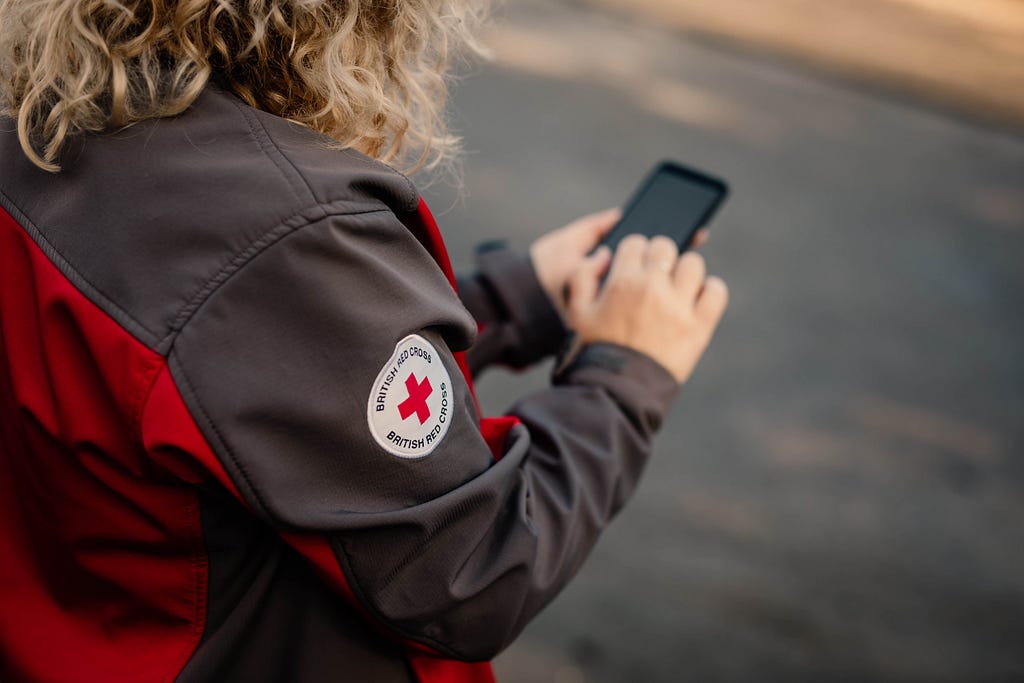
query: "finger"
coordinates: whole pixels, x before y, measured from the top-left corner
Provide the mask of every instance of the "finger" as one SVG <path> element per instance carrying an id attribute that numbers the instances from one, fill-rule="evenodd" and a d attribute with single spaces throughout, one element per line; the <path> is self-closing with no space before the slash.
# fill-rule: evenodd
<path id="1" fill-rule="evenodd" d="M 606 232 L 618 222 L 622 216 L 622 212 L 620 208 L 614 207 L 582 217 L 576 222 L 582 224 L 579 229 L 583 232 L 597 232 L 602 233 Z"/>
<path id="2" fill-rule="evenodd" d="M 722 279 L 716 276 L 708 276 L 696 302 L 695 309 L 696 314 L 714 327 L 717 325 L 728 305 L 729 296 L 728 287 Z"/>
<path id="3" fill-rule="evenodd" d="M 647 248 L 647 239 L 641 235 L 633 234 L 627 236 L 620 242 L 611 264 L 609 278 L 614 279 L 630 271 L 643 271 L 643 258 Z"/>
<path id="4" fill-rule="evenodd" d="M 620 209 L 613 208 L 601 212 L 585 216 L 572 223 L 568 226 L 577 245 L 584 251 L 589 251 L 601 241 L 621 219 L 622 214 Z"/>
<path id="5" fill-rule="evenodd" d="M 591 305 L 597 296 L 601 279 L 611 261 L 611 250 L 605 246 L 600 246 L 591 256 L 587 257 L 569 280 L 568 304 L 571 311 L 579 311 Z"/>
<path id="6" fill-rule="evenodd" d="M 674 241 L 667 237 L 659 235 L 652 238 L 649 242 L 644 257 L 644 266 L 649 270 L 654 270 L 667 275 L 671 274 L 679 255 L 678 248 Z"/>
<path id="7" fill-rule="evenodd" d="M 700 228 L 695 234 L 691 242 L 691 248 L 697 249 L 706 244 L 709 238 L 709 230 L 706 228 Z"/>
<path id="8" fill-rule="evenodd" d="M 673 280 L 676 287 L 685 301 L 692 302 L 696 299 L 699 291 L 705 280 L 706 274 L 706 265 L 704 259 L 698 252 L 688 251 L 677 260 L 673 275 Z"/>

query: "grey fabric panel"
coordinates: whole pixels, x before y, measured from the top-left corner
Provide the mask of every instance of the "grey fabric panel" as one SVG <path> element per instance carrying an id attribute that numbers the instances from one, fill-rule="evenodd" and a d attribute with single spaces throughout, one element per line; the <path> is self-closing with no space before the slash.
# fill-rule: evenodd
<path id="1" fill-rule="evenodd" d="M 350 212 L 384 208 L 404 209 L 418 201 L 414 188 L 398 173 L 357 153 L 328 150 L 326 139 L 312 131 L 249 108 L 232 95 L 209 86 L 190 110 L 181 116 L 148 121 L 115 133 L 85 136 L 71 143 L 61 158 L 63 170 L 54 176 L 33 166 L 22 154 L 12 120 L 4 118 L 0 124 L 0 201 L 17 216 L 67 277 L 144 343 L 164 353 L 175 330 L 185 322 L 196 305 L 254 251 L 286 232 L 321 218 L 329 211 Z"/>
<path id="2" fill-rule="evenodd" d="M 348 605 L 332 596 L 329 589 L 315 574 L 307 562 L 288 547 L 273 529 L 254 517 L 224 490 L 201 490 L 200 497 L 203 535 L 209 558 L 209 579 L 207 617 L 203 638 L 187 665 L 176 679 L 177 683 L 219 683 L 225 681 L 288 681 L 310 683 L 346 682 L 409 683 L 414 681 L 401 648 L 366 626 L 365 619 Z"/>
<path id="3" fill-rule="evenodd" d="M 632 494 L 649 455 L 651 438 L 679 388 L 669 373 L 645 355 L 611 344 L 588 345 L 552 388 L 522 399 L 509 411 L 523 422 L 511 432 L 502 458 L 489 470 L 438 500 L 364 521 L 356 528 L 333 537 L 354 589 L 395 629 L 460 659 L 489 659 L 513 641 L 529 621 L 554 598 L 583 563 L 600 534 Z"/>
<path id="4" fill-rule="evenodd" d="M 603 387 L 610 392 L 639 430 L 645 433 L 652 433 L 659 429 L 667 409 L 680 388 L 673 376 L 665 367 L 646 354 L 617 344 L 604 342 L 583 345 L 573 358 L 559 358 L 553 382 L 557 385 L 594 385 Z M 576 347 L 571 344 L 566 346 L 566 351 L 573 351 Z"/>
<path id="5" fill-rule="evenodd" d="M 535 615 L 556 596 L 583 563 L 600 534 L 631 495 L 649 455 L 651 432 L 640 428 L 651 421 L 635 413 L 625 412 L 606 388 L 595 384 L 556 387 L 522 400 L 511 412 L 524 421 L 510 435 L 503 458 L 487 471 L 433 502 L 360 520 L 359 526 L 333 536 L 352 585 L 377 614 L 398 631 L 459 659 L 489 660 L 510 644 Z"/>
<path id="6" fill-rule="evenodd" d="M 390 357 L 398 340 L 418 331 L 439 350 L 467 348 L 475 334 L 475 324 L 430 256 L 390 211 L 382 212 L 332 217 L 294 233 L 261 254 L 211 296 L 178 338 L 170 356 L 170 370 L 200 424 L 206 418 L 207 438 L 227 456 L 225 464 L 257 510 L 281 524 L 305 528 L 331 528 L 340 512 L 365 513 L 412 505 L 434 498 L 487 467 L 490 457 L 478 430 L 475 410 L 465 382 L 457 383 L 451 426 L 444 440 L 453 451 L 408 461 L 383 451 L 369 435 L 366 414 L 373 381 Z M 460 373 L 449 351 L 442 359 L 453 381 Z"/>
<path id="7" fill-rule="evenodd" d="M 583 353 L 560 384 L 523 401 L 513 410 L 527 426 L 516 428 L 497 464 L 480 434 L 471 397 L 449 351 L 471 344 L 475 324 L 427 253 L 393 215 L 387 211 L 331 217 L 297 231 L 264 251 L 212 295 L 178 337 L 171 358 L 172 373 L 202 430 L 251 506 L 278 528 L 320 530 L 330 535 L 349 582 L 370 611 L 401 633 L 461 659 L 488 659 L 505 646 L 573 574 L 602 530 L 633 489 L 650 447 L 650 438 L 676 388 L 622 350 L 621 362 L 590 364 Z M 386 453 L 369 434 L 365 413 L 373 381 L 401 338 L 417 332 L 434 344 L 454 384 L 455 410 L 448 433 L 431 455 L 414 461 Z"/>
<path id="8" fill-rule="evenodd" d="M 420 196 L 412 182 L 388 166 L 351 149 L 338 149 L 337 143 L 296 124 L 264 111 L 243 107 L 243 112 L 253 127 L 264 131 L 287 164 L 293 166 L 310 193 L 318 202 L 326 204 L 340 199 L 355 201 L 367 197 L 387 197 L 389 206 L 397 212 L 416 210 Z M 343 185 L 339 185 L 339 165 L 348 172 Z"/>
<path id="9" fill-rule="evenodd" d="M 541 286 L 528 254 L 518 252 L 503 244 L 491 244 L 477 252 L 477 272 L 458 278 L 459 295 L 482 328 L 477 340 L 467 354 L 468 365 L 474 376 L 491 364 L 498 363 L 515 368 L 523 368 L 557 352 L 566 336 L 566 329 L 561 318 Z"/>
<path id="10" fill-rule="evenodd" d="M 0 201 L 26 227 L 70 280 L 143 342 L 168 356 L 172 373 L 203 433 L 256 513 L 277 527 L 321 530 L 331 535 L 350 580 L 369 608 L 401 631 L 466 658 L 487 658 L 506 643 L 573 573 L 601 528 L 631 490 L 649 448 L 651 428 L 665 407 L 642 397 L 643 372 L 581 361 L 558 386 L 522 402 L 516 410 L 527 425 L 515 431 L 497 465 L 479 433 L 472 401 L 448 350 L 470 345 L 476 326 L 426 252 L 393 214 L 415 208 L 416 192 L 404 177 L 353 152 L 332 152 L 323 138 L 301 127 L 247 108 L 234 97 L 210 87 L 187 114 L 77 141 L 65 153 L 61 175 L 44 174 L 24 160 L 9 120 L 0 127 Z M 365 432 L 369 386 L 400 337 L 418 331 L 437 347 L 456 386 L 453 423 L 439 450 L 422 460 L 400 460 L 381 449 Z M 303 606 L 332 597 L 290 551 L 240 536 L 238 543 L 262 557 L 237 570 L 276 606 L 271 612 L 285 623 L 299 623 Z M 225 671 L 213 640 L 229 649 L 242 642 L 239 618 L 260 618 L 261 600 L 227 590 L 222 553 L 214 553 L 214 597 L 209 635 L 190 672 Z M 347 631 L 333 622 L 342 611 L 306 622 L 316 633 L 297 628 L 283 635 L 269 615 L 252 643 L 283 658 L 304 648 L 294 637 L 318 644 Z M 282 636 L 280 651 L 269 643 Z"/>

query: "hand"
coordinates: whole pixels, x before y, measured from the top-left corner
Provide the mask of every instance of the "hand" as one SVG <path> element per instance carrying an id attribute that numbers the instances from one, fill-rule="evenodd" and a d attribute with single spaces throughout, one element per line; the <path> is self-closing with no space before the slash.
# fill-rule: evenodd
<path id="1" fill-rule="evenodd" d="M 617 207 L 585 216 L 561 228 L 542 236 L 531 245 L 529 253 L 534 268 L 542 287 L 563 320 L 567 321 L 567 304 L 566 293 L 570 279 L 586 258 L 621 218 L 621 212 Z M 708 234 L 706 229 L 701 229 L 695 234 L 693 246 L 698 247 L 706 242 Z"/>
<path id="2" fill-rule="evenodd" d="M 643 352 L 661 364 L 682 384 L 688 379 L 707 346 L 728 304 L 728 289 L 720 278 L 706 275 L 704 258 L 691 250 L 680 256 L 675 243 L 666 237 L 656 237 L 649 240 L 639 235 L 630 235 L 621 242 L 613 262 L 610 250 L 603 246 L 584 262 L 571 279 L 567 310 L 569 326 L 575 329 L 582 342 L 612 342 Z M 600 279 L 611 263 L 611 269 L 602 286 Z"/>
<path id="3" fill-rule="evenodd" d="M 533 266 L 541 285 L 559 314 L 566 320 L 566 290 L 571 276 L 603 238 L 621 218 L 621 211 L 616 208 L 585 216 L 561 228 L 548 233 L 536 240 L 531 246 L 529 252 Z"/>

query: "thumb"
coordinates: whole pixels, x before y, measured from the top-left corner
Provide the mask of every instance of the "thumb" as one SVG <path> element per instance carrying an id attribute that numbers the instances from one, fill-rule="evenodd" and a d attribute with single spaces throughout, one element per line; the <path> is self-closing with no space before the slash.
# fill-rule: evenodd
<path id="1" fill-rule="evenodd" d="M 601 212 L 582 217 L 571 225 L 574 240 L 577 246 L 589 252 L 608 234 L 621 218 L 622 214 L 621 209 L 613 208 Z"/>
<path id="2" fill-rule="evenodd" d="M 597 297 L 601 278 L 606 271 L 611 261 L 611 249 L 603 245 L 583 261 L 569 281 L 569 299 L 568 304 L 569 310 L 575 314 L 589 307 Z"/>

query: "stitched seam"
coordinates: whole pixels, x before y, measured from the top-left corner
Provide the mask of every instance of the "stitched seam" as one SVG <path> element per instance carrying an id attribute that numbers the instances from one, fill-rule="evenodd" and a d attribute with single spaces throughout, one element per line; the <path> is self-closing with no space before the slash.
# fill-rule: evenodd
<path id="1" fill-rule="evenodd" d="M 208 600 L 204 596 L 208 589 L 208 576 L 209 562 L 201 520 L 202 513 L 198 490 L 194 488 L 189 493 L 189 497 L 187 513 L 189 519 L 192 544 L 192 560 L 195 573 L 194 613 L 195 617 L 193 628 L 193 634 L 194 642 L 190 642 L 187 651 L 191 650 L 189 660 L 197 648 L 205 631 L 208 606 Z"/>
<path id="2" fill-rule="evenodd" d="M 172 350 L 167 353 L 166 361 L 169 368 L 173 365 L 172 377 L 180 381 L 180 390 L 189 403 L 195 408 L 196 416 L 206 427 L 214 442 L 214 450 L 225 454 L 234 470 L 240 476 L 245 489 L 251 498 L 255 510 L 272 520 L 278 520 L 266 499 L 205 407 L 176 354 Z M 198 308 L 232 275 L 257 256 L 285 237 L 303 228 L 332 217 L 390 212 L 390 208 L 356 212 L 329 214 L 317 220 L 308 220 L 294 227 L 284 223 L 264 235 L 242 252 L 209 282 L 220 279 L 214 286 L 203 288 L 212 290 L 196 304 L 189 316 L 188 321 Z M 340 535 L 328 534 L 338 545 L 335 554 L 350 579 L 350 585 L 360 598 L 360 602 L 381 622 L 406 639 L 428 645 L 441 654 L 460 659 L 466 658 L 449 646 L 428 636 L 409 631 L 394 625 L 380 613 L 369 598 L 348 558 L 349 554 Z"/>
<path id="3" fill-rule="evenodd" d="M 26 214 L 22 212 L 9 196 L 0 190 L 0 204 L 39 247 L 59 271 L 66 276 L 73 276 L 88 288 L 91 292 L 103 305 L 93 301 L 104 311 L 108 307 L 152 337 L 156 337 L 156 333 L 149 329 L 127 311 L 117 304 L 78 270 L 71 263 L 46 237 L 42 232 Z M 83 289 L 76 284 L 77 289 Z M 87 299 L 93 300 L 87 295 Z"/>
<path id="4" fill-rule="evenodd" d="M 168 332 L 158 341 L 157 346 L 161 347 L 168 343 L 184 329 L 201 306 L 208 299 L 235 273 L 261 253 L 285 237 L 307 226 L 318 223 L 328 218 L 364 215 L 391 211 L 385 208 L 349 212 L 327 213 L 323 205 L 317 205 L 324 215 L 313 219 L 302 216 L 308 209 L 297 212 L 278 225 L 262 235 L 233 257 L 212 276 L 202 286 L 177 312 Z"/>
<path id="5" fill-rule="evenodd" d="M 311 186 L 305 177 L 291 159 L 279 147 L 258 117 L 248 106 L 233 97 L 231 101 L 246 119 L 253 137 L 264 154 L 270 158 L 284 175 L 288 175 L 285 169 L 278 160 L 278 157 L 285 162 L 302 182 L 304 188 L 315 201 L 315 195 Z M 380 166 L 384 166 L 400 177 L 404 182 L 412 198 L 406 207 L 406 211 L 414 211 L 419 204 L 419 193 L 411 179 L 389 164 L 357 152 L 346 147 L 340 151 L 368 167 L 376 169 Z M 258 126 L 260 133 L 253 126 Z"/>
<path id="6" fill-rule="evenodd" d="M 291 161 L 287 159 L 271 138 L 262 123 L 248 111 L 236 99 L 232 98 L 230 100 L 245 121 L 254 140 L 261 151 L 277 168 L 288 183 L 291 190 L 298 200 L 308 202 L 317 200 L 309 184 Z M 305 189 L 308 197 L 301 197 L 297 188 Z M 295 183 L 295 176 L 301 182 Z"/>
<path id="7" fill-rule="evenodd" d="M 188 636 L 183 644 L 176 659 L 183 661 L 170 671 L 164 681 L 171 683 L 176 680 L 183 669 L 193 657 L 205 631 L 206 623 L 205 601 L 202 595 L 206 592 L 208 579 L 204 571 L 204 565 L 208 567 L 208 561 L 205 557 L 206 549 L 201 524 L 198 496 L 194 489 L 185 492 L 186 499 L 182 513 L 187 528 L 188 542 L 190 547 L 189 560 L 193 573 L 190 598 L 192 618 Z M 137 413 L 137 433 L 140 447 L 145 451 L 142 419 L 156 386 L 157 381 L 164 371 L 169 371 L 166 358 L 160 357 L 150 381 L 145 387 L 145 391 Z M 196 533 L 197 524 L 200 532 Z"/>
<path id="8" fill-rule="evenodd" d="M 189 380 L 182 364 L 174 353 L 172 344 L 166 355 L 166 364 L 175 366 L 172 378 L 179 377 L 192 402 L 222 451 L 226 454 L 237 471 L 242 477 L 249 493 L 255 498 L 258 508 L 269 517 L 274 518 L 266 501 L 229 445 L 227 440 L 221 432 L 204 407 L 193 385 Z M 297 226 L 283 225 L 272 231 L 274 239 L 268 239 L 269 233 L 242 252 L 246 257 L 229 269 L 224 269 L 223 274 L 216 284 L 202 301 L 206 301 L 233 275 L 259 255 L 287 236 L 296 233 L 302 228 L 321 223 L 329 218 L 380 213 L 391 213 L 390 209 L 383 208 L 358 212 L 329 214 L 322 219 L 314 221 L 307 221 Z M 203 303 L 199 302 L 191 312 L 186 325 Z"/>
<path id="9" fill-rule="evenodd" d="M 368 612 L 382 624 L 404 639 L 429 646 L 439 653 L 457 659 L 463 660 L 469 659 L 448 645 L 428 636 L 400 627 L 385 617 L 372 601 L 349 560 L 350 554 L 346 547 L 341 534 L 327 533 L 328 539 L 336 558 L 339 562 L 353 592 L 359 601 Z"/>
<path id="10" fill-rule="evenodd" d="M 199 509 L 198 494 L 193 490 L 186 494 L 188 499 L 182 512 L 188 527 L 189 543 L 191 550 L 189 559 L 194 575 L 191 596 L 193 618 L 188 637 L 179 651 L 178 658 L 184 661 L 169 673 L 169 677 L 164 681 L 171 683 L 175 681 L 196 652 L 206 626 L 206 612 L 201 609 L 203 605 L 202 593 L 206 591 L 206 581 L 204 577 L 202 555 L 206 552 L 202 537 L 201 522 L 199 518 Z M 198 537 L 195 531 L 197 521 L 200 525 Z"/>
<path id="11" fill-rule="evenodd" d="M 194 405 L 199 418 L 208 428 L 218 449 L 227 455 L 231 464 L 243 480 L 245 488 L 254 501 L 254 508 L 271 520 L 277 520 L 264 497 L 205 408 L 181 363 L 172 353 L 168 358 L 168 365 L 173 364 L 175 369 L 173 376 L 180 381 L 180 388 L 188 403 Z M 335 555 L 342 567 L 350 586 L 362 604 L 376 619 L 399 635 L 409 640 L 429 645 L 440 653 L 460 659 L 466 658 L 449 646 L 426 635 L 413 632 L 395 625 L 381 613 L 370 599 L 349 559 L 350 555 L 340 534 L 327 533 L 328 538 L 336 543 Z"/>
<path id="12" fill-rule="evenodd" d="M 426 634 L 400 627 L 384 616 L 382 612 L 372 600 L 350 559 L 351 555 L 341 534 L 327 532 L 326 535 L 351 589 L 359 601 L 374 618 L 405 639 L 429 646 L 439 653 L 460 660 L 468 659 L 463 653 L 449 645 Z M 462 503 L 454 510 L 448 511 L 440 521 L 431 526 L 430 536 L 449 525 L 452 520 L 458 518 L 462 512 L 471 503 Z M 402 560 L 394 571 L 388 574 L 381 586 L 382 590 L 392 584 L 397 572 L 401 570 L 406 560 Z M 521 423 L 511 427 L 505 438 L 514 430 L 525 431 Z M 407 559 L 415 556 L 416 550 L 405 555 Z M 428 541 L 417 546 L 417 550 L 425 545 Z"/>
<path id="13" fill-rule="evenodd" d="M 254 139 L 261 150 L 278 168 L 289 180 L 290 184 L 295 185 L 281 162 L 286 163 L 300 181 L 311 199 L 315 202 L 315 194 L 309 182 L 295 164 L 276 143 L 263 123 L 251 109 L 235 98 L 231 98 L 231 102 L 240 112 L 245 119 Z M 411 179 L 391 165 L 346 148 L 341 151 L 366 166 L 372 168 L 383 166 L 389 169 L 403 180 L 411 197 L 410 201 L 405 208 L 408 211 L 415 211 L 419 203 L 419 193 Z"/>
<path id="14" fill-rule="evenodd" d="M 149 398 L 162 371 L 167 364 L 162 357 L 158 356 L 148 362 L 154 364 L 152 368 L 145 368 L 142 374 L 143 380 L 137 382 L 133 393 L 129 416 L 129 426 L 131 437 L 138 445 L 140 449 L 145 450 L 142 428 L 142 421 L 144 410 L 149 402 Z M 153 374 L 147 376 L 149 372 Z"/>
<path id="15" fill-rule="evenodd" d="M 305 186 L 311 197 L 315 198 L 312 188 L 304 176 L 290 159 L 280 148 L 273 139 L 252 107 L 239 99 L 237 95 L 211 83 L 210 87 L 227 96 L 229 100 L 239 111 L 246 120 L 254 139 L 263 152 L 271 159 L 283 174 L 287 175 L 284 168 L 270 155 L 259 139 L 262 137 L 285 162 L 293 169 Z M 408 176 L 390 164 L 380 160 L 372 158 L 351 148 L 343 148 L 338 151 L 371 168 L 386 167 L 397 175 L 404 181 L 411 196 L 410 203 L 405 207 L 407 211 L 415 211 L 419 205 L 420 196 L 416 186 Z M 252 121 L 263 131 L 263 137 L 257 134 Z M 306 129 L 302 124 L 291 122 L 296 126 Z"/>
<path id="16" fill-rule="evenodd" d="M 176 372 L 174 373 L 181 382 L 181 387 L 188 396 L 190 402 L 194 405 L 199 416 L 208 428 L 220 448 L 228 457 L 232 465 L 242 478 L 246 488 L 255 501 L 255 507 L 267 517 L 274 518 L 263 496 L 255 485 L 246 469 L 242 464 L 205 408 L 181 363 L 174 356 L 168 355 L 168 363 L 174 363 Z"/>

